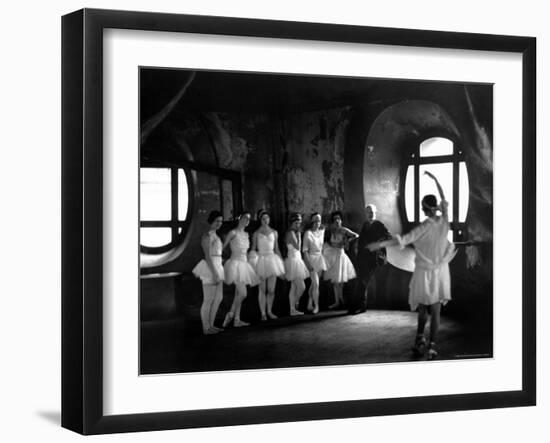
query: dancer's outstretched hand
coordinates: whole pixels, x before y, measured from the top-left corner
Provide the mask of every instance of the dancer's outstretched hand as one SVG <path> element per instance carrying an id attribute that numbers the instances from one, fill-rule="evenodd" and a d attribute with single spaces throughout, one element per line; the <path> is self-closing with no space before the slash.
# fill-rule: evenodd
<path id="1" fill-rule="evenodd" d="M 366 245 L 365 248 L 372 252 L 376 251 L 376 250 L 380 249 L 379 242 L 374 242 Z"/>

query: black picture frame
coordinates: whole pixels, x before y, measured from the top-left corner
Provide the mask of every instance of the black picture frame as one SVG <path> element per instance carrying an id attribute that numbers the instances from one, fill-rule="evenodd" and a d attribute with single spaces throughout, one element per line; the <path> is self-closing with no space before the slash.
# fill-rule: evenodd
<path id="1" fill-rule="evenodd" d="M 83 9 L 62 17 L 62 427 L 84 434 L 95 434 L 312 420 L 536 405 L 536 95 L 536 38 L 528 37 L 477 34 L 234 18 L 88 9 Z M 518 53 L 522 55 L 522 157 L 523 161 L 522 262 L 522 388 L 516 391 L 471 393 L 463 394 L 262 406 L 105 416 L 103 409 L 103 346 L 102 341 L 103 283 L 102 266 L 103 222 L 102 199 L 103 193 L 102 172 L 103 30 L 108 28 L 170 32 L 277 38 L 433 48 L 447 48 Z"/>

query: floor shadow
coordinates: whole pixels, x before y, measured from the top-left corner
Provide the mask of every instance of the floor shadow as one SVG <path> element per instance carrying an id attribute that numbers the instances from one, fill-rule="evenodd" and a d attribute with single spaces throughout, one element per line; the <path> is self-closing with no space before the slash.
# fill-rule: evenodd
<path id="1" fill-rule="evenodd" d="M 61 415 L 60 411 L 38 411 L 37 410 L 36 415 L 40 417 L 46 421 L 59 426 L 61 425 Z"/>

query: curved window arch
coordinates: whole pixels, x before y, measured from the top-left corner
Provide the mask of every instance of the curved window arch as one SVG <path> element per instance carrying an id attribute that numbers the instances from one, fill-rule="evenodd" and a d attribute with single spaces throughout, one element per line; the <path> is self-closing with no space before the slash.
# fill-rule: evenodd
<path id="1" fill-rule="evenodd" d="M 172 249 L 182 242 L 189 227 L 189 216 L 192 204 L 192 198 L 190 174 L 185 168 L 172 165 L 158 165 L 153 164 L 140 167 L 140 251 L 149 254 L 159 254 L 164 253 Z"/>
<path id="2" fill-rule="evenodd" d="M 425 175 L 424 171 L 429 171 L 437 177 L 443 189 L 446 199 L 449 203 L 449 217 L 451 228 L 449 236 L 451 241 L 462 241 L 469 204 L 469 181 L 464 154 L 457 142 L 445 137 L 434 136 L 422 138 L 419 142 L 414 144 L 405 163 L 404 186 L 404 205 L 406 220 L 409 224 L 417 224 L 425 218 L 421 210 L 421 198 L 427 194 L 433 194 L 440 198 L 434 182 Z"/>

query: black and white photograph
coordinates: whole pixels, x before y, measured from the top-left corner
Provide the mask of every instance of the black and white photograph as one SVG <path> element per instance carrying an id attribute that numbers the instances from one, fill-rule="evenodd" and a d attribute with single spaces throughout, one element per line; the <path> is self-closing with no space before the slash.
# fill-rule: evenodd
<path id="1" fill-rule="evenodd" d="M 493 358 L 493 84 L 483 83 L 183 69 L 141 66 L 139 70 L 139 228 L 139 371 L 141 375 L 395 363 L 429 364 L 444 360 Z"/>
<path id="2" fill-rule="evenodd" d="M 71 443 L 85 441 L 269 443 L 298 442 L 332 443 L 351 438 L 378 442 L 544 442 L 550 434 L 550 385 L 544 378 L 550 369 L 549 275 L 550 159 L 545 143 L 550 112 L 550 29 L 543 2 L 418 1 L 358 2 L 215 0 L 188 2 L 132 0 L 42 1 L 6 2 L 2 28 L 2 173 L 2 300 L 1 441 Z"/>

